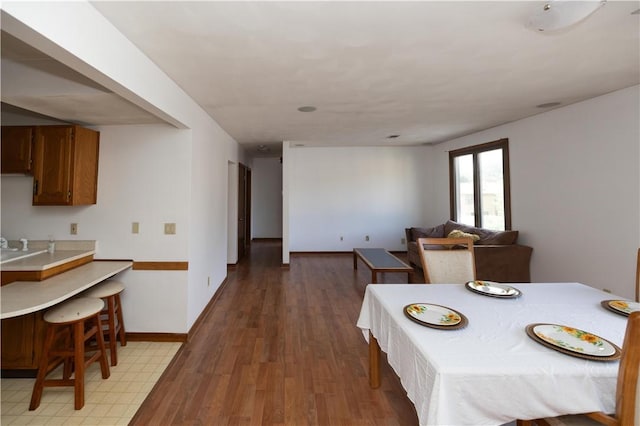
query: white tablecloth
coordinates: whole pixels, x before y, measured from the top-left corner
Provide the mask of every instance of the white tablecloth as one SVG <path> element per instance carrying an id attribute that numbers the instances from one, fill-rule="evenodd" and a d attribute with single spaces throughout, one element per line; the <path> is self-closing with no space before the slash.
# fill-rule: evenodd
<path id="1" fill-rule="evenodd" d="M 618 362 L 590 361 L 566 355 L 537 343 L 527 336 L 524 328 L 530 323 L 555 323 L 575 327 L 598 335 L 621 347 L 626 325 L 625 317 L 606 310 L 600 305 L 600 301 L 619 297 L 577 283 L 537 283 L 533 284 L 512 284 L 524 294 L 518 299 L 499 299 L 472 293 L 462 285 L 368 284 L 357 326 L 361 328 L 366 340 L 370 329 L 387 357 L 388 362 L 399 376 L 408 396 L 415 406 L 421 425 L 462 425 L 501 424 L 517 419 L 529 419 L 573 413 L 597 411 L 614 412 Z M 466 328 L 455 330 L 440 330 L 421 326 L 405 317 L 402 308 L 408 304 L 421 302 L 444 305 L 460 312 L 470 321 Z"/>

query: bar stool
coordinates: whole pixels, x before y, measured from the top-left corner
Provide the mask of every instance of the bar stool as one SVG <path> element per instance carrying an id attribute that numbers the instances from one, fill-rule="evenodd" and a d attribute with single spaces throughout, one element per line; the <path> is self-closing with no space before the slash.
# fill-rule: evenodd
<path id="1" fill-rule="evenodd" d="M 40 404 L 44 387 L 74 386 L 75 409 L 79 411 L 84 405 L 84 377 L 86 368 L 95 361 L 99 361 L 103 380 L 107 379 L 110 375 L 103 335 L 99 332 L 102 328 L 100 318 L 100 312 L 104 306 L 102 300 L 94 298 L 76 298 L 58 305 L 44 314 L 44 319 L 47 324 L 47 328 L 43 351 L 30 403 L 29 410 L 35 410 Z M 45 379 L 47 373 L 63 361 L 63 379 Z M 91 356 L 86 359 L 85 344 L 94 337 L 97 341 L 97 351 Z M 56 344 L 61 342 L 65 343 L 63 348 Z M 71 380 L 72 369 L 75 376 Z"/>
<path id="2" fill-rule="evenodd" d="M 89 289 L 83 293 L 83 297 L 92 297 L 102 299 L 105 303 L 104 308 L 101 313 L 103 320 L 106 316 L 106 322 L 107 326 L 104 330 L 104 334 L 107 336 L 108 344 L 110 350 L 111 366 L 117 366 L 117 338 L 119 338 L 121 346 L 126 346 L 125 328 L 121 309 L 120 294 L 124 289 L 124 285 L 120 281 L 114 280 L 107 280 Z"/>

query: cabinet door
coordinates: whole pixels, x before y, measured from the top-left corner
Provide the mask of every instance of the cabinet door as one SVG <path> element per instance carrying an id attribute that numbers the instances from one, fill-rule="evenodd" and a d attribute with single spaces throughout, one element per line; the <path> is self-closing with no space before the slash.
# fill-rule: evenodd
<path id="1" fill-rule="evenodd" d="M 32 147 L 35 128 L 30 126 L 2 126 L 1 139 L 1 173 L 19 173 L 30 174 L 32 169 Z"/>
<path id="2" fill-rule="evenodd" d="M 36 128 L 33 158 L 34 185 L 33 192 L 33 205 L 66 205 L 70 203 L 71 191 L 71 172 L 72 126 L 45 126 Z"/>
<path id="3" fill-rule="evenodd" d="M 34 368 L 35 338 L 36 319 L 35 314 L 29 314 L 8 319 L 3 319 L 1 328 L 2 336 L 1 359 L 2 369 L 11 369 Z"/>
<path id="4" fill-rule="evenodd" d="M 71 180 L 71 195 L 70 204 L 75 205 L 83 205 L 96 204 L 97 200 L 98 157 L 99 151 L 99 132 L 89 129 L 76 126 L 73 139 L 72 150 L 73 154 Z"/>

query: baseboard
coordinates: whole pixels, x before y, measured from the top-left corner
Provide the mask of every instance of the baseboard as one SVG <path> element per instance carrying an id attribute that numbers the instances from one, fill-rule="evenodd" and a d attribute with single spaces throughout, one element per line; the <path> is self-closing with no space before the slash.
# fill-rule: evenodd
<path id="1" fill-rule="evenodd" d="M 340 255 L 353 254 L 353 250 L 349 251 L 300 251 L 290 252 L 290 255 L 301 256 L 324 255 Z M 390 253 L 395 254 L 405 254 L 408 252 L 405 250 L 401 250 L 399 251 L 390 251 Z"/>
<path id="2" fill-rule="evenodd" d="M 126 332 L 126 337 L 127 341 L 157 342 L 179 342 L 184 343 L 188 341 L 188 334 L 184 333 L 158 333 L 136 332 Z"/>
<path id="3" fill-rule="evenodd" d="M 198 317 L 190 329 L 187 335 L 187 340 L 190 340 L 195 333 L 204 321 L 206 317 L 215 304 L 219 298 L 228 281 L 226 276 L 225 278 L 216 291 L 212 297 Z"/>
<path id="4" fill-rule="evenodd" d="M 279 238 L 252 238 L 252 241 L 257 242 L 282 242 L 283 239 L 281 237 Z"/>
<path id="5" fill-rule="evenodd" d="M 296 251 L 294 252 L 290 252 L 291 257 L 292 256 L 304 256 L 325 255 L 338 255 L 353 254 L 353 251 Z"/>

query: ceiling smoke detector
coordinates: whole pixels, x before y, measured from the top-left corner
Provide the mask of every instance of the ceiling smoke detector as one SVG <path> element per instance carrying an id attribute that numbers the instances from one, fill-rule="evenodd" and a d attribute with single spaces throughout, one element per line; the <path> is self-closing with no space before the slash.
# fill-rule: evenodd
<path id="1" fill-rule="evenodd" d="M 546 32 L 560 30 L 576 24 L 584 20 L 605 5 L 607 0 L 587 0 L 583 1 L 561 0 L 549 0 L 539 5 L 527 24 L 527 27 L 539 32 Z"/>

